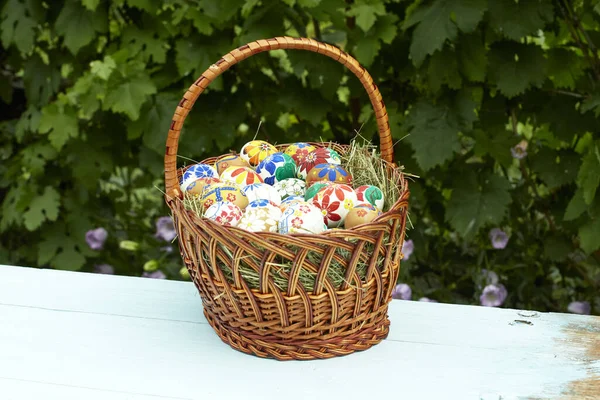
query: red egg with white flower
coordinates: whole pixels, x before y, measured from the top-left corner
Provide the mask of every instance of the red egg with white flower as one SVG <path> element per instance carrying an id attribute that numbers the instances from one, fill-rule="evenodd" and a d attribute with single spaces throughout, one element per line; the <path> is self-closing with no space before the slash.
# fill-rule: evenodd
<path id="1" fill-rule="evenodd" d="M 292 157 L 296 164 L 300 165 L 312 151 L 316 150 L 316 147 L 310 144 L 302 142 L 298 142 L 290 145 L 286 148 L 285 153 Z"/>
<path id="2" fill-rule="evenodd" d="M 354 207 L 357 200 L 356 194 L 350 185 L 343 184 L 332 184 L 321 189 L 313 199 L 312 204 L 319 208 L 322 212 L 325 224 L 330 228 L 335 228 L 343 225 L 350 210 Z"/>

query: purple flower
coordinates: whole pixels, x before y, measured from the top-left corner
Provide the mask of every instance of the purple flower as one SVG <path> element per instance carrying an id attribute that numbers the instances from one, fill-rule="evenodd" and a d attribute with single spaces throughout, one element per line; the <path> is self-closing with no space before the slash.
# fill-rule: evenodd
<path id="1" fill-rule="evenodd" d="M 484 288 L 480 298 L 481 305 L 489 307 L 497 307 L 503 304 L 507 296 L 507 291 L 503 284 L 490 284 Z"/>
<path id="2" fill-rule="evenodd" d="M 487 285 L 495 285 L 498 283 L 499 279 L 497 274 L 493 271 L 489 271 L 486 269 L 482 269 L 481 272 L 483 280 L 484 278 L 484 283 Z"/>
<path id="3" fill-rule="evenodd" d="M 505 232 L 498 228 L 494 228 L 490 230 L 489 235 L 490 240 L 493 247 L 493 248 L 498 249 L 504 249 L 506 246 L 508 242 L 509 238 L 507 234 Z"/>
<path id="4" fill-rule="evenodd" d="M 142 275 L 142 277 L 150 278 L 155 279 L 166 279 L 166 275 L 161 271 L 159 270 L 155 270 L 157 271 L 149 272 L 144 272 Z"/>
<path id="5" fill-rule="evenodd" d="M 573 301 L 575 302 L 571 302 L 568 306 L 568 311 L 572 313 L 578 314 L 589 315 L 591 312 L 591 306 L 589 302 L 585 301 L 581 302 L 582 301 Z"/>
<path id="6" fill-rule="evenodd" d="M 409 285 L 402 283 L 396 285 L 392 292 L 392 298 L 394 299 L 407 300 L 411 300 L 412 295 L 412 291 Z"/>
<path id="7" fill-rule="evenodd" d="M 101 250 L 108 236 L 108 232 L 103 228 L 98 228 L 96 229 L 90 230 L 86 233 L 85 238 L 88 245 L 91 249 L 96 250 Z"/>
<path id="8" fill-rule="evenodd" d="M 418 300 L 421 302 L 425 302 L 438 303 L 438 301 L 431 299 L 430 299 L 426 297 L 422 297 Z"/>
<path id="9" fill-rule="evenodd" d="M 162 240 L 167 242 L 171 242 L 175 238 L 177 234 L 174 227 L 173 221 L 171 217 L 166 216 L 164 217 L 160 217 L 156 222 L 156 232 L 155 237 Z"/>
<path id="10" fill-rule="evenodd" d="M 414 244 L 412 240 L 407 240 L 409 241 L 404 241 L 401 252 L 402 252 L 403 256 L 402 260 L 408 260 L 411 255 L 413 252 L 414 248 Z"/>
<path id="11" fill-rule="evenodd" d="M 521 142 L 512 148 L 511 149 L 511 153 L 513 158 L 518 159 L 522 159 L 527 156 L 527 142 L 525 141 L 521 141 Z"/>
<path id="12" fill-rule="evenodd" d="M 108 264 L 101 264 L 99 265 L 95 265 L 94 267 L 94 271 L 95 273 L 104 274 L 114 274 L 114 267 Z"/>

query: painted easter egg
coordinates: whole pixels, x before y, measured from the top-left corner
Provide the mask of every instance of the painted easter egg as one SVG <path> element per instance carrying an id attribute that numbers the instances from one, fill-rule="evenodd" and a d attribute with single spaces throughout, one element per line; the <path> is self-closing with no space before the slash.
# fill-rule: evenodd
<path id="1" fill-rule="evenodd" d="M 236 205 L 242 210 L 244 210 L 248 204 L 248 200 L 245 194 L 243 193 L 241 188 L 235 184 L 227 183 L 214 183 L 206 187 L 204 193 L 201 197 L 201 201 L 205 210 L 217 202 L 227 201 Z"/>
<path id="2" fill-rule="evenodd" d="M 260 140 L 254 140 L 245 144 L 242 148 L 240 154 L 241 157 L 251 165 L 249 166 L 255 167 L 262 161 L 270 155 L 277 152 L 277 150 L 274 146 L 267 142 Z"/>
<path id="3" fill-rule="evenodd" d="M 381 215 L 381 211 L 369 204 L 363 204 L 355 207 L 351 209 L 346 217 L 344 225 L 347 230 L 351 228 L 362 224 L 371 222 L 380 215 Z"/>
<path id="4" fill-rule="evenodd" d="M 311 152 L 310 152 L 302 162 L 298 164 L 298 168 L 297 173 L 298 178 L 305 179 L 312 168 L 317 165 L 322 164 L 334 164 L 341 165 L 341 157 L 335 150 L 327 148 L 319 148 Z"/>
<path id="5" fill-rule="evenodd" d="M 206 209 L 204 216 L 206 218 L 214 221 L 222 225 L 229 226 L 237 226 L 242 217 L 243 214 L 240 208 L 236 205 L 230 202 L 226 201 L 220 201 L 216 202 Z"/>
<path id="6" fill-rule="evenodd" d="M 280 210 L 284 211 L 291 205 L 297 203 L 301 203 L 305 201 L 303 197 L 301 196 L 290 196 L 283 200 L 280 206 Z"/>
<path id="7" fill-rule="evenodd" d="M 290 178 L 279 181 L 275 183 L 274 187 L 278 192 L 281 198 L 284 199 L 290 196 L 304 196 L 306 187 L 306 183 L 302 180 L 295 178 Z"/>
<path id="8" fill-rule="evenodd" d="M 250 209 L 251 208 L 258 208 L 271 206 L 279 208 L 279 205 L 278 205 L 273 202 L 269 200 L 263 199 L 258 199 L 249 202 L 247 208 L 246 206 L 246 210 Z"/>
<path id="9" fill-rule="evenodd" d="M 316 182 L 323 181 L 327 181 L 344 184 L 352 184 L 352 176 L 345 168 L 340 165 L 334 164 L 319 164 L 312 168 L 309 172 L 306 178 L 306 184 L 310 186 Z"/>
<path id="10" fill-rule="evenodd" d="M 314 198 L 314 197 L 319 191 L 325 187 L 330 185 L 334 183 L 333 182 L 327 181 L 321 181 L 314 183 L 307 188 L 309 189 L 307 189 L 304 197 L 305 201 L 309 201 Z"/>
<path id="11" fill-rule="evenodd" d="M 260 199 L 264 199 L 272 202 L 277 205 L 281 205 L 281 197 L 278 192 L 274 187 L 269 185 L 265 183 L 253 183 L 253 184 L 245 186 L 242 190 L 247 197 L 249 202 Z"/>
<path id="12" fill-rule="evenodd" d="M 223 182 L 227 182 L 234 183 L 242 187 L 256 183 L 263 183 L 262 179 L 255 171 L 248 167 L 241 167 L 233 166 L 228 168 L 221 174 L 220 179 Z"/>
<path id="13" fill-rule="evenodd" d="M 292 157 L 296 164 L 300 165 L 304 160 L 308 154 L 316 149 L 316 147 L 307 143 L 302 142 L 298 142 L 290 145 L 286 148 L 285 153 Z"/>
<path id="14" fill-rule="evenodd" d="M 324 232 L 327 228 L 323 220 L 323 215 L 319 209 L 313 205 L 306 202 L 297 202 L 299 203 L 292 204 L 284 211 L 282 216 L 279 221 L 279 232 L 283 234 L 296 233 L 318 234 Z"/>
<path id="15" fill-rule="evenodd" d="M 378 187 L 369 185 L 363 185 L 355 189 L 356 195 L 357 195 L 358 205 L 363 204 L 368 204 L 372 205 L 378 209 L 378 210 L 382 211 L 384 206 L 384 196 L 382 191 Z"/>
<path id="16" fill-rule="evenodd" d="M 210 165 L 201 163 L 199 164 L 195 164 L 186 169 L 182 176 L 181 183 L 180 181 L 182 191 L 186 191 L 188 185 L 192 182 L 200 178 L 218 178 L 219 176 L 215 168 Z"/>
<path id="17" fill-rule="evenodd" d="M 238 227 L 251 232 L 278 232 L 279 221 L 282 215 L 281 209 L 280 211 L 278 207 L 269 206 L 263 207 L 247 209 L 238 225 Z"/>
<path id="18" fill-rule="evenodd" d="M 189 184 L 186 189 L 187 193 L 197 196 L 201 196 L 205 188 L 209 185 L 220 182 L 220 180 L 216 178 L 199 178 Z"/>
<path id="19" fill-rule="evenodd" d="M 338 227 L 343 225 L 346 217 L 357 201 L 356 195 L 352 187 L 345 184 L 334 184 L 321 189 L 312 200 L 312 204 L 320 209 L 326 225 L 330 228 Z"/>
<path id="20" fill-rule="evenodd" d="M 245 160 L 239 155 L 226 155 L 219 158 L 215 163 L 215 167 L 219 176 L 228 168 L 232 166 L 245 167 L 250 167 L 249 163 Z"/>
<path id="21" fill-rule="evenodd" d="M 297 167 L 292 157 L 284 153 L 278 152 L 268 156 L 258 164 L 256 171 L 261 177 L 265 183 L 273 185 L 277 182 L 290 178 L 294 178 L 296 175 L 296 171 Z"/>

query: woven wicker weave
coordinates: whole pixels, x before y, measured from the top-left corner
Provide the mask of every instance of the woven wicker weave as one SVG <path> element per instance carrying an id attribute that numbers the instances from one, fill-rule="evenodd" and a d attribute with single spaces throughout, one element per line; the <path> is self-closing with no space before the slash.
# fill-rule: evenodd
<path id="1" fill-rule="evenodd" d="M 175 112 L 168 135 L 165 159 L 166 201 L 172 212 L 179 239 L 180 253 L 202 298 L 206 318 L 223 341 L 239 351 L 280 360 L 304 360 L 329 358 L 367 349 L 385 339 L 389 330 L 387 311 L 392 291 L 398 276 L 409 196 L 407 184 L 398 168 L 393 163 L 393 147 L 387 113 L 380 92 L 367 71 L 353 58 L 338 48 L 306 38 L 277 37 L 253 42 L 232 51 L 208 68 L 185 93 Z M 368 93 L 377 119 L 382 157 L 386 162 L 389 178 L 403 190 L 400 199 L 387 211 L 371 223 L 361 225 L 350 230 L 334 230 L 318 235 L 297 234 L 285 235 L 264 232 L 254 233 L 237 228 L 225 227 L 200 217 L 184 208 L 179 182 L 182 170 L 177 170 L 176 161 L 179 136 L 186 117 L 199 96 L 213 79 L 238 62 L 255 54 L 276 49 L 301 49 L 323 54 L 343 64 L 358 77 Z M 346 273 L 342 284 L 337 288 L 328 276 L 328 268 L 334 263 L 343 266 Z M 241 267 L 254 269 L 259 277 L 258 289 L 251 289 L 240 273 Z M 315 274 L 314 290 L 306 290 L 299 279 L 301 269 Z M 285 291 L 278 289 L 271 274 L 276 270 L 287 279 Z M 333 145 L 341 154 L 348 150 L 346 146 Z M 359 264 L 367 267 L 360 277 L 357 268 Z M 280 265 L 289 265 L 287 272 L 281 272 Z M 212 163 L 214 158 L 202 162 Z"/>

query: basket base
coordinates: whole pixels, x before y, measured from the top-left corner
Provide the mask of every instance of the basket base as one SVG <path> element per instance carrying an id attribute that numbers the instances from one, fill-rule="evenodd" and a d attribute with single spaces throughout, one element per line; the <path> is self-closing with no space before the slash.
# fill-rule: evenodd
<path id="1" fill-rule="evenodd" d="M 264 358 L 271 358 L 281 361 L 326 359 L 350 354 L 359 351 L 364 351 L 379 343 L 387 337 L 389 332 L 390 321 L 386 315 L 378 325 L 361 330 L 355 334 L 341 338 L 336 341 L 310 340 L 290 344 L 274 343 L 248 337 L 222 326 L 204 308 L 204 314 L 209 323 L 221 339 L 232 348 L 241 352 Z"/>

